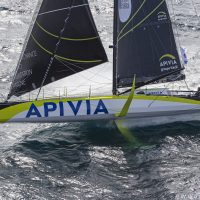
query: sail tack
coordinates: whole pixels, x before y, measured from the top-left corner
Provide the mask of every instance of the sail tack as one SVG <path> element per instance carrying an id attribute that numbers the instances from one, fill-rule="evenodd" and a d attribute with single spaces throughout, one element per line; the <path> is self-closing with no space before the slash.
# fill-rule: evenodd
<path id="1" fill-rule="evenodd" d="M 160 77 L 164 77 L 170 73 L 171 77 L 162 79 L 163 82 L 176 81 L 174 80 L 185 78 L 179 72 L 182 68 L 179 57 L 176 45 L 171 22 L 166 2 L 165 0 L 117 0 L 115 12 L 117 13 L 115 34 L 117 38 L 116 41 L 116 80 L 117 88 L 131 86 L 133 81 L 134 75 L 136 75 L 136 87 L 144 85 L 152 80 L 155 82 L 156 79 Z M 176 75 L 171 75 L 174 72 L 178 73 Z"/>
<path id="2" fill-rule="evenodd" d="M 15 74 L 9 95 L 9 97 L 13 96 L 18 96 L 41 87 L 41 84 L 45 85 L 55 81 L 90 68 L 103 63 L 107 61 L 107 57 L 99 36 L 88 4 L 88 0 L 68 0 L 70 1 L 62 0 L 57 1 L 53 0 L 43 0 L 39 12 L 27 43 Z"/>

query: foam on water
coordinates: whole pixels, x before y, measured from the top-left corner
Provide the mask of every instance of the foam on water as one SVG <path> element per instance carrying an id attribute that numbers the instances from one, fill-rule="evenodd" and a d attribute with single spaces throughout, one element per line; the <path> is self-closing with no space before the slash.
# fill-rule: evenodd
<path id="1" fill-rule="evenodd" d="M 0 173 L 0 197 L 3 199 L 16 199 L 20 198 L 29 199 L 69 199 L 181 199 L 185 198 L 190 199 L 194 199 L 200 195 L 198 191 L 199 176 L 198 169 L 200 151 L 199 147 L 199 125 L 194 122 L 189 123 L 181 123 L 159 126 L 133 129 L 132 132 L 140 142 L 141 146 L 136 148 L 126 141 L 121 136 L 115 126 L 111 123 L 105 128 L 104 124 L 83 123 L 51 125 L 41 127 L 29 133 L 27 132 L 23 134 L 19 132 L 16 136 L 12 135 L 11 138 L 2 138 L 5 144 L 12 140 L 1 150 Z M 24 127 L 18 127 L 19 130 Z"/>
<path id="2" fill-rule="evenodd" d="M 108 122 L 55 124 L 12 124 L 0 126 L 0 199 L 36 199 L 41 200 L 48 199 L 114 199 L 125 200 L 132 199 L 136 200 L 149 199 L 172 199 L 176 200 L 185 199 L 200 199 L 199 187 L 200 129 L 199 121 L 162 124 L 162 122 L 171 122 L 172 118 L 165 119 L 155 119 L 156 126 L 138 127 L 138 122 L 134 121 L 137 126 L 130 129 L 134 142 L 127 141 L 119 131 L 113 121 Z M 37 0 L 0 0 L 0 92 L 5 95 L 8 90 L 10 81 L 16 65 L 33 12 Z M 112 52 L 108 47 L 112 42 L 112 11 L 113 3 L 109 0 L 91 0 L 90 4 L 110 60 L 108 64 L 97 67 L 77 76 L 72 77 L 58 83 L 54 88 L 66 85 L 71 87 L 71 92 L 80 86 L 95 85 L 110 83 L 109 87 L 102 85 L 100 90 L 111 90 L 112 76 Z M 198 19 L 191 4 L 190 0 L 173 1 L 176 14 L 173 20 L 174 24 L 178 25 L 180 41 L 187 51 L 189 63 L 186 69 L 187 81 L 192 90 L 197 88 L 199 83 L 200 61 L 199 28 Z M 198 12 L 200 9 L 199 0 L 194 0 Z M 185 88 L 184 83 L 176 83 L 177 87 Z M 74 82 L 75 78 L 79 80 L 75 87 Z M 152 119 L 148 121 L 152 125 Z"/>

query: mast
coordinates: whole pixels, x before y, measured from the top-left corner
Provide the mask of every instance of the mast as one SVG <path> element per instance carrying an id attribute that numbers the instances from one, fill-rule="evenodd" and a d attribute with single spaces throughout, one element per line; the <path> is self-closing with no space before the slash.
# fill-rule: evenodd
<path id="1" fill-rule="evenodd" d="M 113 24 L 113 95 L 116 95 L 117 93 L 117 67 L 116 68 L 117 64 L 117 19 L 118 15 L 117 12 L 118 4 L 117 0 L 114 0 L 114 9 Z"/>

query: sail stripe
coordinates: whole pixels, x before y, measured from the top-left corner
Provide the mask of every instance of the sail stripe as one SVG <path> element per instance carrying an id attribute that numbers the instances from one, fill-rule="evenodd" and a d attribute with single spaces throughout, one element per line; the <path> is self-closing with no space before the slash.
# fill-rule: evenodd
<path id="1" fill-rule="evenodd" d="M 54 56 L 57 58 L 58 58 L 68 61 L 79 63 L 95 63 L 102 62 L 102 60 L 78 60 L 64 57 L 57 55 Z M 53 53 L 41 45 L 35 38 L 31 33 L 31 36 L 34 41 L 42 50 L 51 55 L 53 55 Z"/>
<path id="2" fill-rule="evenodd" d="M 144 0 L 140 7 L 139 7 L 137 11 L 136 9 L 136 11 L 132 17 L 130 19 L 124 26 L 121 30 L 118 35 L 118 39 L 119 38 L 121 34 L 122 34 L 124 30 L 130 23 L 135 17 L 143 7 L 146 2 L 146 0 Z"/>
<path id="3" fill-rule="evenodd" d="M 47 14 L 54 13 L 60 11 L 71 9 L 76 8 L 87 6 L 90 4 L 82 4 L 80 5 L 69 7 L 64 8 L 50 11 L 41 13 L 37 15 L 39 16 Z"/>
<path id="4" fill-rule="evenodd" d="M 118 42 L 122 39 L 127 35 L 138 27 L 144 22 L 153 14 L 154 14 L 154 13 L 165 1 L 166 0 L 162 0 L 160 4 L 154 9 L 142 20 L 132 28 L 121 36 L 118 40 Z"/>
<path id="5" fill-rule="evenodd" d="M 75 42 L 81 41 L 85 41 L 94 40 L 99 38 L 99 36 L 95 36 L 97 37 L 82 38 L 71 38 L 61 37 L 62 40 L 73 41 L 77 41 Z M 49 35 L 56 38 L 59 38 L 59 36 L 52 33 L 48 31 L 43 27 L 36 21 L 36 23 L 41 30 L 42 30 Z"/>

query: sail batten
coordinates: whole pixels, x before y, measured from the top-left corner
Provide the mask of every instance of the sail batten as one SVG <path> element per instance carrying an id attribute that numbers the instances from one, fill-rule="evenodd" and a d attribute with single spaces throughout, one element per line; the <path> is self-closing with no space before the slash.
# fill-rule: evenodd
<path id="1" fill-rule="evenodd" d="M 102 60 L 81 60 L 69 58 L 64 57 L 56 54 L 54 55 L 54 53 L 50 51 L 44 47 L 37 41 L 33 35 L 31 35 L 31 36 L 37 45 L 43 50 L 47 53 L 55 56 L 53 57 L 57 58 L 73 62 L 80 63 L 95 63 L 102 62 Z"/>
<path id="2" fill-rule="evenodd" d="M 155 80 L 158 82 L 168 82 L 185 79 L 184 75 L 180 76 L 183 68 L 181 64 L 176 44 L 169 12 L 167 7 L 166 0 L 117 0 L 115 3 L 116 22 L 115 35 L 117 38 L 116 49 L 115 47 L 117 61 L 115 66 L 116 68 L 116 84 L 115 88 L 130 87 L 132 84 L 135 73 L 136 75 L 136 87 Z M 162 77 L 161 81 L 158 77 Z M 171 74 L 171 77 L 168 75 Z"/>
<path id="3" fill-rule="evenodd" d="M 67 0 L 60 0 L 55 2 L 54 0 L 43 0 L 29 38 L 24 50 L 22 57 L 17 68 L 9 94 L 9 98 L 12 96 L 19 96 L 39 88 L 50 83 L 98 65 L 107 62 L 107 57 L 100 38 L 87 0 L 81 0 L 77 1 L 73 0 L 65 1 Z M 80 66 L 74 70 L 67 70 L 63 62 L 68 62 L 69 69 L 73 69 L 74 65 Z"/>
<path id="4" fill-rule="evenodd" d="M 48 12 L 39 13 L 38 16 L 39 16 L 43 15 L 57 12 L 62 11 L 68 10 L 71 9 L 78 8 L 84 6 L 89 6 L 89 4 L 80 4 L 80 5 L 69 7 L 59 9 L 47 11 Z"/>
<path id="5" fill-rule="evenodd" d="M 78 41 L 83 41 L 94 40 L 99 38 L 99 36 L 92 36 L 94 37 L 90 36 L 92 37 L 80 38 L 73 38 L 61 37 L 61 40 L 77 41 L 80 42 Z M 55 35 L 55 34 L 50 32 L 47 30 L 36 21 L 36 23 L 40 29 L 49 35 L 55 38 L 59 38 L 59 35 Z"/>

